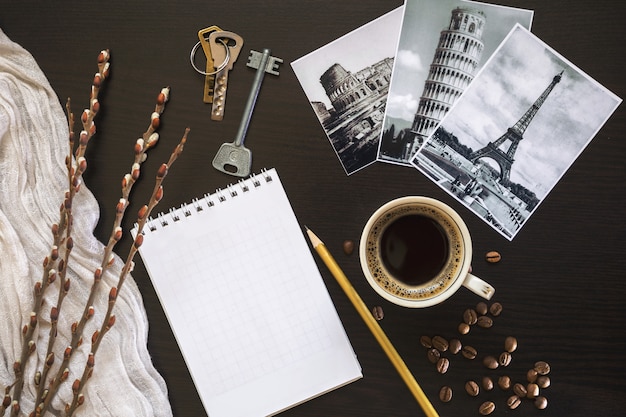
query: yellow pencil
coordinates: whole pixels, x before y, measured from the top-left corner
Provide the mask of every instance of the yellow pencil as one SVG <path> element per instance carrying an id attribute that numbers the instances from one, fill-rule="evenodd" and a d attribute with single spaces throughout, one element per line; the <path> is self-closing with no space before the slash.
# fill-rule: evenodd
<path id="1" fill-rule="evenodd" d="M 396 350 L 382 329 L 339 266 L 322 241 L 310 230 L 306 228 L 307 233 L 313 247 L 342 288 L 372 333 L 375 337 L 425 413 L 427 417 L 438 417 L 438 414 L 431 403 L 426 396 L 401 357 Z"/>

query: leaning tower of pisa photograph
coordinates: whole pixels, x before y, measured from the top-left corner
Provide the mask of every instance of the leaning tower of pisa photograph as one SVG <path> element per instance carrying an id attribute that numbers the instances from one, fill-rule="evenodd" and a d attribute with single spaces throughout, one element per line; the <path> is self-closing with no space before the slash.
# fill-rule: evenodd
<path id="1" fill-rule="evenodd" d="M 389 91 L 377 157 L 378 161 L 410 166 L 410 160 L 428 138 L 512 28 L 518 23 L 529 30 L 533 15 L 532 11 L 471 1 L 453 0 L 407 0 Z"/>
<path id="2" fill-rule="evenodd" d="M 482 40 L 482 35 L 486 22 L 485 13 L 476 9 L 465 7 L 459 7 L 452 11 L 449 27 L 441 31 L 439 40 L 422 94 L 419 100 L 418 108 L 410 131 L 415 137 L 412 146 L 404 157 L 409 158 L 432 133 L 435 128 L 451 107 L 473 79 L 479 65 L 484 47 Z"/>

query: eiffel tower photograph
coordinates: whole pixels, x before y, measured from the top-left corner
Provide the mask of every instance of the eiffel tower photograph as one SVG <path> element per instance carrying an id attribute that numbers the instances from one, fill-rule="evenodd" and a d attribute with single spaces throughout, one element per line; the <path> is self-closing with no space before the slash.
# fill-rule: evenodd
<path id="1" fill-rule="evenodd" d="M 584 73 L 522 26 L 518 25 L 509 34 L 468 88 L 411 160 L 413 165 L 505 237 L 511 241 L 589 143 L 620 103 L 621 99 Z"/>

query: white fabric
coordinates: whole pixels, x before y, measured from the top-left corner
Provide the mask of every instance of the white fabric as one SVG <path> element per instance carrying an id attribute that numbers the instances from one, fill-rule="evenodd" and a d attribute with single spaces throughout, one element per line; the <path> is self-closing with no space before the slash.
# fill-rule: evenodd
<path id="1" fill-rule="evenodd" d="M 44 257 L 49 253 L 52 240 L 50 226 L 59 221 L 59 209 L 67 183 L 64 160 L 68 151 L 68 132 L 66 116 L 54 92 L 32 56 L 20 46 L 12 42 L 0 29 L 0 392 L 14 381 L 13 364 L 21 352 L 21 328 L 27 322 L 33 303 L 33 285 L 41 279 Z M 172 416 L 164 381 L 154 368 L 147 350 L 148 324 L 141 296 L 134 280 L 130 276 L 121 291 L 114 311 L 117 319 L 114 327 L 105 337 L 98 351 L 93 375 L 84 389 L 86 400 L 75 416 Z M 63 350 L 69 344 L 71 323 L 78 320 L 92 282 L 93 272 L 100 264 L 103 245 L 92 235 L 99 216 L 99 205 L 84 183 L 74 202 L 74 246 L 68 272 L 72 287 L 62 307 L 59 323 L 55 365 L 60 364 Z M 109 288 L 116 283 L 123 261 L 117 256 L 114 265 L 106 275 L 95 305 L 96 315 L 87 327 L 84 337 L 85 342 L 72 359 L 70 376 L 53 402 L 56 415 L 64 415 L 65 404 L 71 401 L 71 384 L 82 372 L 92 333 L 101 322 L 106 306 Z M 56 285 L 47 295 L 36 337 L 38 350 L 28 362 L 26 382 L 21 404 L 22 415 L 27 416 L 33 409 L 35 388 L 33 375 L 43 362 L 48 338 L 50 306 L 56 303 L 57 289 Z M 73 110 L 79 117 L 83 107 Z M 75 97 L 73 103 L 80 103 L 80 97 Z"/>

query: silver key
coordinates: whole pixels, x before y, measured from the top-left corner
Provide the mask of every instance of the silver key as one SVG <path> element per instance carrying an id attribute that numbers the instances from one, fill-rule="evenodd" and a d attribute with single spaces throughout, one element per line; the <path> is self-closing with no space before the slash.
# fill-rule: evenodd
<path id="1" fill-rule="evenodd" d="M 278 67 L 283 61 L 282 59 L 270 56 L 270 49 L 264 49 L 262 54 L 256 51 L 251 51 L 248 61 L 247 66 L 258 69 L 257 70 L 235 141 L 231 143 L 223 143 L 219 149 L 213 160 L 213 166 L 220 171 L 234 176 L 245 177 L 249 175 L 251 169 L 252 155 L 250 150 L 244 146 L 244 142 L 256 101 L 266 72 L 275 75 L 279 75 Z"/>
<path id="2" fill-rule="evenodd" d="M 213 98 L 211 116 L 211 120 L 222 120 L 224 115 L 224 110 L 228 78 L 228 74 L 238 57 L 243 45 L 243 38 L 235 33 L 226 31 L 214 31 L 209 36 L 209 45 L 211 50 L 211 54 L 216 68 L 223 67 L 215 76 L 214 94 Z"/>

